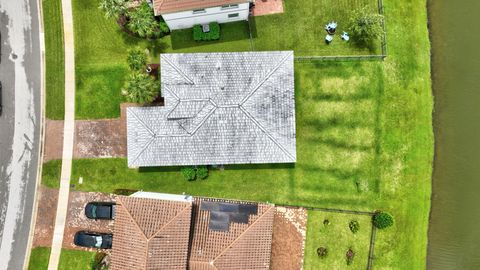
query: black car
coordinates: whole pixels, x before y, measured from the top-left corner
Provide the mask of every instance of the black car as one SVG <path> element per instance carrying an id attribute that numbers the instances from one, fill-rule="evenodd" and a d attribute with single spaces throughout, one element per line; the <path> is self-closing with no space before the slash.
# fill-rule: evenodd
<path id="1" fill-rule="evenodd" d="M 112 234 L 100 233 L 83 231 L 79 231 L 75 234 L 74 239 L 74 244 L 78 246 L 93 248 L 110 249 L 112 248 L 112 238 L 113 238 Z"/>
<path id="2" fill-rule="evenodd" d="M 114 219 L 115 213 L 115 208 L 116 206 L 114 202 L 89 202 L 85 207 L 85 214 L 88 218 L 93 219 L 106 219 L 110 220 Z"/>

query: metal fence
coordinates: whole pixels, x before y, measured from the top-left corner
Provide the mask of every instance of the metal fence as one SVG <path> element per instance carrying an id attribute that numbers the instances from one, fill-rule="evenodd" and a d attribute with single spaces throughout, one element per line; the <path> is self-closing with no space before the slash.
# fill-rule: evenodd
<path id="1" fill-rule="evenodd" d="M 347 55 L 325 56 L 317 55 L 307 56 L 294 56 L 295 61 L 383 61 L 387 56 L 387 33 L 386 28 L 384 11 L 383 0 L 377 0 L 378 11 L 384 18 L 382 22 L 383 34 L 381 41 L 381 54 L 371 55 Z M 248 22 L 251 50 L 254 51 L 255 49 L 255 44 L 252 32 L 252 27 L 250 18 L 249 17 Z"/>

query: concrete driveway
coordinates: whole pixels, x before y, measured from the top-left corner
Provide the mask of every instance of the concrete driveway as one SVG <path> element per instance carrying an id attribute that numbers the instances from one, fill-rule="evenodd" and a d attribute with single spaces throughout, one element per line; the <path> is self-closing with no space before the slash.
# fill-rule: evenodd
<path id="1" fill-rule="evenodd" d="M 0 119 L 0 262 L 0 270 L 9 269 L 15 270 L 23 269 L 29 234 L 36 183 L 39 146 L 40 140 L 40 119 L 41 66 L 37 0 L 0 0 L 0 23 L 1 45 L 0 80 L 3 84 L 3 113 Z"/>

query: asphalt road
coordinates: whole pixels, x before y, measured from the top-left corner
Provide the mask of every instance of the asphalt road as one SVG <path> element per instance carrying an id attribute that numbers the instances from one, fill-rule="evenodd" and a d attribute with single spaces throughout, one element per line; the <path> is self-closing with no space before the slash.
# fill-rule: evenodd
<path id="1" fill-rule="evenodd" d="M 39 145 L 40 141 L 40 110 L 41 72 L 39 30 L 38 23 L 38 10 L 36 0 L 0 0 L 0 22 L 1 44 L 0 79 L 3 86 L 2 97 L 3 113 L 0 117 L 0 270 L 8 269 L 15 270 L 23 269 L 32 215 L 33 202 L 36 182 Z"/>

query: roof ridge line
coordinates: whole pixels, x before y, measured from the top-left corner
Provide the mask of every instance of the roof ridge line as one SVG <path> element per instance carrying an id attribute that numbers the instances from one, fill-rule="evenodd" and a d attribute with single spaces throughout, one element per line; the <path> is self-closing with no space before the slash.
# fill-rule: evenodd
<path id="1" fill-rule="evenodd" d="M 132 163 L 136 162 L 136 161 L 140 156 L 150 145 L 155 139 L 155 136 L 152 136 L 150 140 L 145 144 L 141 150 L 141 151 L 138 152 L 136 156 L 132 162 Z"/>
<path id="2" fill-rule="evenodd" d="M 293 53 L 291 52 L 287 52 L 286 54 L 281 60 L 265 77 L 258 83 L 252 89 L 241 101 L 239 104 L 242 105 L 264 84 L 275 72 L 275 71 L 279 69 L 281 65 L 283 65 L 286 61 Z"/>
<path id="3" fill-rule="evenodd" d="M 157 235 L 167 226 L 173 222 L 180 214 L 184 213 L 187 209 L 189 205 L 186 205 L 183 209 L 176 214 L 170 221 L 165 224 L 156 232 L 149 238 L 147 238 L 147 242 L 148 242 Z"/>
<path id="4" fill-rule="evenodd" d="M 127 111 L 132 113 L 133 117 L 137 119 L 152 136 L 153 137 L 155 137 L 156 133 L 148 127 L 146 123 L 140 119 L 136 113 L 132 110 L 129 110 L 129 108 L 132 108 L 130 107 L 126 109 L 128 110 Z"/>
<path id="5" fill-rule="evenodd" d="M 162 60 L 163 59 L 174 69 L 186 80 L 191 84 L 193 85 L 194 83 L 194 81 L 187 76 L 179 67 L 171 62 L 165 54 L 163 54 L 162 56 Z"/>
<path id="6" fill-rule="evenodd" d="M 116 198 L 120 199 L 121 204 L 124 208 L 126 212 L 135 225 L 138 230 L 144 237 L 147 242 L 148 242 L 148 239 L 143 231 L 140 227 L 139 225 L 133 217 L 128 209 L 124 204 L 122 198 L 124 196 L 120 196 Z M 125 197 L 127 197 L 126 195 Z"/>
<path id="7" fill-rule="evenodd" d="M 204 118 L 195 128 L 190 134 L 192 136 L 196 133 L 201 126 L 207 121 L 205 120 L 208 120 L 212 114 L 216 111 L 217 108 L 214 104 L 214 108 L 212 109 L 211 110 Z"/>
<path id="8" fill-rule="evenodd" d="M 275 207 L 274 205 L 270 205 L 270 209 L 269 207 L 262 215 L 249 226 L 248 225 L 247 229 L 243 232 L 230 244 L 221 252 L 213 259 L 214 264 L 216 260 L 221 256 L 231 247 L 244 235 L 248 232 L 249 232 L 252 227 L 268 213 L 271 209 Z"/>
<path id="9" fill-rule="evenodd" d="M 176 93 L 170 89 L 170 87 L 165 84 L 162 84 L 166 91 L 170 93 L 179 101 L 180 99 Z"/>
<path id="10" fill-rule="evenodd" d="M 269 137 L 272 142 L 276 145 L 288 156 L 292 159 L 295 159 L 293 155 L 278 142 L 276 140 L 251 114 L 241 105 L 239 107 L 242 112 L 253 122 Z"/>

